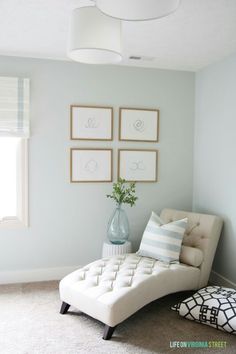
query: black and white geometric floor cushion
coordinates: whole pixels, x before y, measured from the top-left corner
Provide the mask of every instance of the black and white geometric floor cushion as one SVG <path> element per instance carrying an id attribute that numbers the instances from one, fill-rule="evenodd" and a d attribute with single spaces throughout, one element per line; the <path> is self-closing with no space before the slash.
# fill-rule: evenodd
<path id="1" fill-rule="evenodd" d="M 183 301 L 176 305 L 171 308 L 178 312 L 180 316 L 200 323 L 205 324 L 224 331 L 228 332 L 232 334 L 236 334 L 236 290 L 229 288 L 222 287 L 216 286 L 209 286 L 199 290 L 195 294 Z"/>

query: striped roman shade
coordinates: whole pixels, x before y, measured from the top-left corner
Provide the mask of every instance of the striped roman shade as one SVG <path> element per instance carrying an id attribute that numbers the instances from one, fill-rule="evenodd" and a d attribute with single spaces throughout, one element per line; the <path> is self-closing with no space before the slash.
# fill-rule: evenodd
<path id="1" fill-rule="evenodd" d="M 29 79 L 25 78 L 7 77 L 0 77 L 0 136 L 10 136 L 25 137 L 29 137 Z"/>
<path id="2" fill-rule="evenodd" d="M 188 224 L 188 220 L 187 218 L 180 220 L 174 221 L 167 224 L 163 225 L 161 220 L 156 214 L 152 212 L 152 214 L 144 232 L 140 246 L 139 250 L 137 253 L 138 255 L 143 256 L 154 258 L 163 262 L 168 263 L 179 261 L 179 257 L 181 249 L 181 246 L 184 234 Z"/>

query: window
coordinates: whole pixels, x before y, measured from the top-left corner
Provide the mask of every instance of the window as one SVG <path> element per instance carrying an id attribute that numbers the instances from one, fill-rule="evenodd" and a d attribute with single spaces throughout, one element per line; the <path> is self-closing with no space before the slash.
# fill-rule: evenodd
<path id="1" fill-rule="evenodd" d="M 29 126 L 29 79 L 0 77 L 0 228 L 24 226 L 28 226 L 28 148 Z"/>
<path id="2" fill-rule="evenodd" d="M 0 137 L 0 167 L 1 165 L 0 174 L 0 228 L 3 226 L 26 226 L 28 223 L 28 217 L 27 202 L 28 198 L 27 193 L 27 177 L 28 173 L 27 168 L 27 141 L 26 139 L 11 137 Z"/>

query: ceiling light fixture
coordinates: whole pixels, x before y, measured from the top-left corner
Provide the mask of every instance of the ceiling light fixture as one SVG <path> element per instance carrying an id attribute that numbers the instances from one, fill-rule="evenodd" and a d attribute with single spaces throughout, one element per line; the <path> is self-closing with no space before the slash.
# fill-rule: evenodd
<path id="1" fill-rule="evenodd" d="M 68 57 L 76 61 L 89 64 L 104 64 L 117 63 L 122 59 L 121 52 L 121 24 L 120 20 L 109 17 L 100 12 L 96 7 L 94 1 L 88 0 L 84 1 L 79 1 L 72 11 L 69 29 L 69 34 Z"/>
<path id="2" fill-rule="evenodd" d="M 138 21 L 156 19 L 169 15 L 177 9 L 180 3 L 180 0 L 96 0 L 96 5 L 100 11 L 109 16 L 120 19 L 130 21 Z"/>

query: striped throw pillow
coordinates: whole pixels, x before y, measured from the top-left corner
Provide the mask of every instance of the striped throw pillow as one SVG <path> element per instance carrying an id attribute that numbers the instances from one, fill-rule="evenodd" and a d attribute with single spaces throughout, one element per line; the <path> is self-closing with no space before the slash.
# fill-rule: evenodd
<path id="1" fill-rule="evenodd" d="M 188 224 L 188 219 L 186 218 L 168 223 L 169 224 L 163 224 L 161 219 L 154 213 L 152 211 L 152 214 L 144 232 L 141 242 L 139 250 L 137 254 L 141 256 L 151 257 L 166 263 L 178 262 L 180 254 L 183 237 Z"/>

